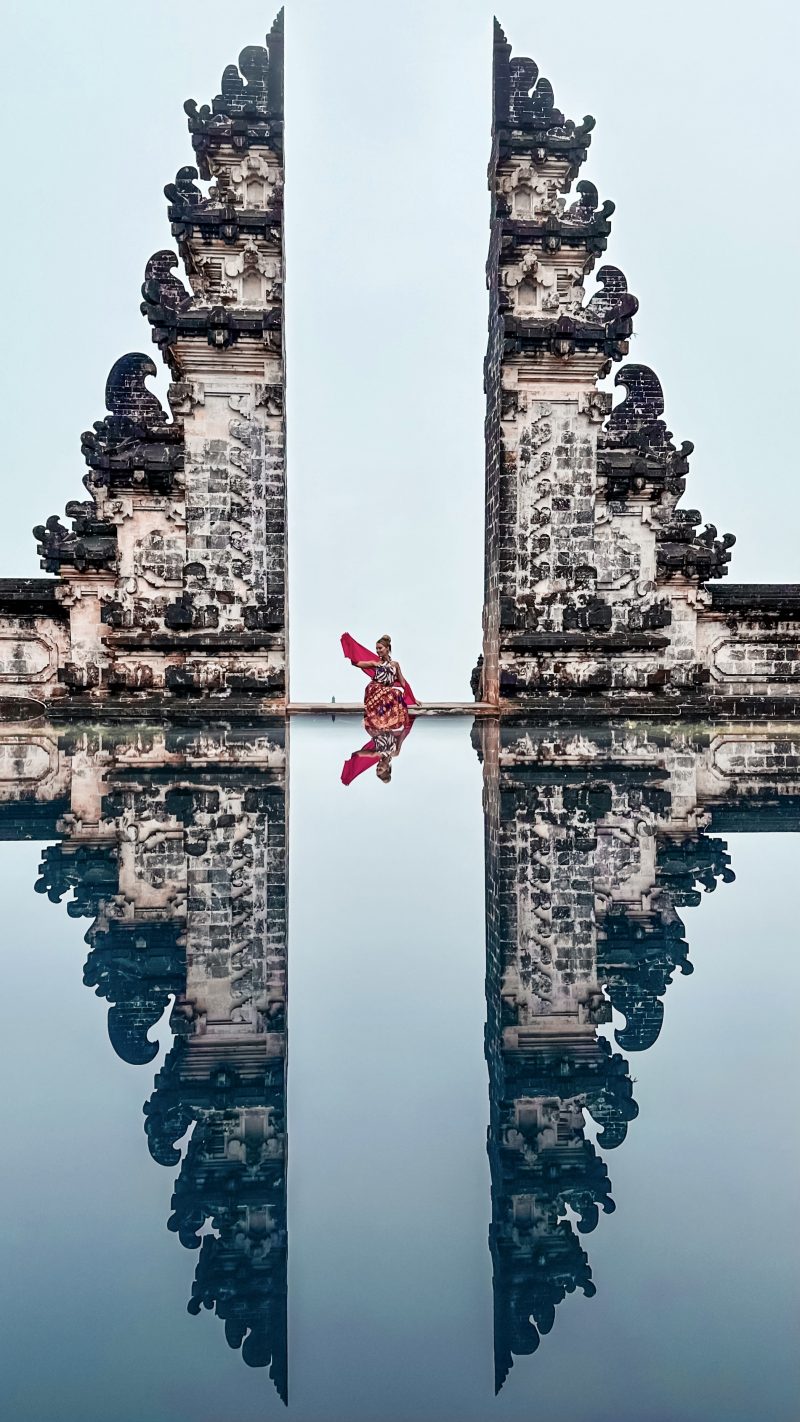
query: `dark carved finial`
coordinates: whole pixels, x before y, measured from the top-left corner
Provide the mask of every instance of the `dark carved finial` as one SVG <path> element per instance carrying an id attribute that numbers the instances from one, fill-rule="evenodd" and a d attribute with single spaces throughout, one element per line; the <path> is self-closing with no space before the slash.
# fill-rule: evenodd
<path id="1" fill-rule="evenodd" d="M 265 46 L 249 45 L 242 50 L 237 65 L 228 64 L 223 71 L 220 94 L 214 101 L 212 107 L 214 114 L 228 116 L 256 116 L 265 112 L 270 61 L 269 51 Z"/>
<path id="2" fill-rule="evenodd" d="M 157 367 L 148 355 L 139 352 L 126 354 L 115 362 L 109 373 L 105 393 L 106 408 L 113 416 L 130 420 L 138 424 L 159 423 L 165 421 L 165 413 L 158 399 L 145 385 L 146 378 L 157 376 Z"/>
<path id="3" fill-rule="evenodd" d="M 142 290 L 143 303 L 142 308 L 143 314 L 148 315 L 151 308 L 159 307 L 169 311 L 177 311 L 185 304 L 191 302 L 191 297 L 182 283 L 173 273 L 179 262 L 177 255 L 169 248 L 154 253 L 147 262 Z"/>
<path id="4" fill-rule="evenodd" d="M 545 77 L 539 77 L 538 65 L 530 58 L 521 57 L 510 60 L 510 118 L 513 126 L 522 129 L 545 130 L 562 127 L 566 122 L 564 115 L 556 109 L 552 85 Z"/>
<path id="5" fill-rule="evenodd" d="M 214 166 L 208 159 L 217 148 L 230 144 L 239 149 L 246 149 L 253 145 L 264 145 L 280 153 L 282 144 L 283 110 L 283 10 L 280 10 L 263 44 L 246 46 L 239 56 L 238 66 L 231 64 L 224 69 L 219 93 L 210 105 L 198 106 L 195 100 L 187 100 L 184 105 L 201 174 L 206 179 L 211 178 Z M 171 189 L 167 189 L 167 196 L 175 202 Z"/>
<path id="6" fill-rule="evenodd" d="M 176 1165 L 182 1156 L 175 1144 L 184 1134 L 195 1118 L 190 1105 L 181 1099 L 180 1088 L 180 1071 L 185 1053 L 185 1042 L 180 1038 L 168 1054 L 161 1069 L 156 1076 L 152 1095 L 144 1105 L 145 1129 L 150 1153 L 156 1162 L 163 1165 Z"/>
<path id="7" fill-rule="evenodd" d="M 535 115 L 540 118 L 550 120 L 554 111 L 554 93 L 551 83 L 545 77 L 540 78 L 532 95 L 533 109 Z"/>
<path id="8" fill-rule="evenodd" d="M 664 410 L 664 399 L 661 384 L 652 369 L 644 365 L 630 364 L 620 368 L 615 377 L 615 386 L 623 386 L 626 391 L 626 398 L 613 409 L 608 422 L 608 432 L 620 432 L 645 424 L 650 425 L 660 420 Z"/>
<path id="9" fill-rule="evenodd" d="M 185 112 L 190 120 L 190 131 L 194 126 L 201 127 L 208 123 L 211 118 L 211 111 L 210 106 L 206 104 L 198 107 L 196 100 L 190 98 L 185 101 L 183 107 Z"/>
<path id="10" fill-rule="evenodd" d="M 240 95 L 244 87 L 243 81 L 236 64 L 228 64 L 223 70 L 220 87 L 222 98 L 226 100 L 232 100 Z"/>
<path id="11" fill-rule="evenodd" d="M 147 388 L 146 380 L 157 375 L 156 364 L 144 353 L 128 353 L 115 363 L 108 376 L 105 395 L 108 414 L 81 435 L 81 450 L 90 472 L 83 481 L 94 497 L 100 488 L 130 488 L 133 482 L 141 484 L 143 478 L 152 493 L 164 494 L 170 491 L 177 473 L 183 468 L 182 433 L 180 423 L 170 422 L 157 396 Z M 168 281 L 181 285 L 168 275 L 175 254 L 164 252 L 155 254 L 148 264 L 148 272 L 166 272 Z M 146 298 L 143 308 L 153 321 L 155 313 L 166 319 L 166 308 L 148 306 L 147 299 L 158 285 L 155 276 L 142 287 Z M 68 505 L 68 516 L 76 517 Z"/>
<path id="12" fill-rule="evenodd" d="M 266 93 L 266 87 L 269 64 L 269 53 L 265 47 L 252 45 L 246 47 L 241 51 L 238 62 L 240 72 L 247 81 L 248 91 L 248 97 L 259 99 Z"/>
<path id="13" fill-rule="evenodd" d="M 625 1027 L 615 1032 L 616 1041 L 626 1050 L 645 1051 L 656 1041 L 663 1021 L 664 1010 L 663 999 L 676 971 L 686 976 L 692 972 L 682 921 L 675 911 L 681 907 L 699 905 L 702 890 L 712 892 L 718 880 L 731 881 L 730 857 L 725 841 L 702 833 L 678 842 L 669 840 L 659 844 L 656 863 L 658 892 L 650 919 L 634 918 L 622 909 L 606 918 L 604 937 L 598 948 L 598 972 L 614 1008 L 626 1018 Z"/>
<path id="14" fill-rule="evenodd" d="M 203 200 L 203 194 L 196 184 L 199 175 L 196 167 L 189 165 L 184 165 L 178 171 L 174 182 L 165 185 L 164 192 L 170 203 L 180 209 L 197 207 Z M 232 66 L 233 72 L 238 77 L 238 71 Z"/>
<path id="15" fill-rule="evenodd" d="M 720 538 L 713 523 L 697 533 L 702 518 L 698 510 L 681 508 L 677 503 L 685 490 L 692 444 L 685 440 L 678 450 L 663 419 L 664 399 L 661 384 L 653 370 L 641 364 L 625 365 L 616 375 L 615 384 L 626 389 L 626 398 L 612 411 L 598 441 L 598 470 L 607 480 L 608 497 L 624 498 L 629 491 L 643 488 L 648 480 L 660 493 L 661 503 L 656 538 L 657 568 L 664 579 L 680 576 L 702 582 L 725 575 L 735 537 L 729 533 Z M 619 1037 L 620 1045 L 630 1045 Z"/>
<path id="16" fill-rule="evenodd" d="M 174 925 L 148 924 L 144 930 L 147 936 L 146 951 L 142 951 L 138 938 L 117 922 L 112 922 L 106 929 L 98 929 L 97 923 L 87 936 L 92 945 L 84 970 L 84 984 L 95 988 L 96 995 L 110 1002 L 108 1017 L 109 1039 L 118 1056 L 131 1065 L 145 1065 L 158 1054 L 158 1042 L 151 1040 L 148 1034 L 162 1015 L 171 995 L 180 991 L 186 982 L 185 953 L 178 943 L 178 936 Z"/>
<path id="17" fill-rule="evenodd" d="M 530 58 L 516 58 L 510 62 L 510 96 L 512 121 L 521 125 L 532 116 L 533 111 L 532 96 L 539 75 L 538 65 Z"/>
<path id="18" fill-rule="evenodd" d="M 582 179 L 576 184 L 576 190 L 580 195 L 579 200 L 570 207 L 569 211 L 571 215 L 585 212 L 590 218 L 599 207 L 599 197 L 596 185 L 588 180 Z"/>
<path id="19" fill-rule="evenodd" d="M 628 282 L 618 266 L 602 266 L 597 275 L 600 288 L 587 304 L 587 315 L 609 327 L 612 322 L 622 336 L 630 336 L 632 328 L 632 321 L 639 308 L 638 300 L 628 289 Z M 625 365 L 625 370 L 632 370 L 631 365 Z M 616 384 L 621 384 L 618 376 Z"/>
<path id="20" fill-rule="evenodd" d="M 597 273 L 597 279 L 603 289 L 592 298 L 592 302 L 612 301 L 617 302 L 628 293 L 627 282 L 625 275 L 618 267 L 606 263 Z"/>
<path id="21" fill-rule="evenodd" d="M 499 155 L 510 153 L 510 144 L 517 151 L 530 144 L 532 157 L 538 165 L 549 155 L 565 158 L 569 165 L 568 178 L 574 178 L 586 157 L 594 120 L 588 115 L 580 126 L 556 108 L 552 84 L 539 73 L 539 66 L 529 57 L 511 57 L 511 47 L 499 22 L 494 18 L 493 96 L 493 133 L 499 140 Z"/>
<path id="22" fill-rule="evenodd" d="M 42 567 L 49 572 L 60 572 L 63 565 L 69 565 L 80 570 L 110 568 L 115 564 L 117 548 L 115 527 L 101 518 L 93 500 L 79 501 L 73 500 L 66 505 L 66 514 L 73 524 L 71 529 L 63 525 L 58 515 L 51 515 L 44 525 L 36 525 L 32 531 L 36 539 Z"/>

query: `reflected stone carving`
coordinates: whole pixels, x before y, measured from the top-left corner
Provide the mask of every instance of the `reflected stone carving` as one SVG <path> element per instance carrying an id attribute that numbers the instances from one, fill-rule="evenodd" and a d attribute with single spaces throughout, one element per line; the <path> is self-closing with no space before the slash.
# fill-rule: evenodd
<path id="1" fill-rule="evenodd" d="M 595 1294 L 588 1238 L 615 1206 L 607 1152 L 623 1145 L 638 1116 L 631 1059 L 669 1031 L 669 984 L 692 970 L 683 911 L 734 878 L 729 836 L 738 832 L 800 830 L 800 739 L 775 724 L 668 728 L 622 720 L 578 727 L 486 719 L 476 723 L 472 739 L 483 764 L 486 883 L 486 1024 L 496 1385 L 501 1388 L 515 1359 L 539 1349 L 568 1294 Z M 44 841 L 37 890 L 87 922 L 85 981 L 107 1005 L 109 1040 L 121 1059 L 145 1069 L 158 1055 L 153 1032 L 166 1010 L 173 1040 L 143 1108 L 147 1145 L 155 1161 L 176 1172 L 168 1227 L 197 1258 L 188 1308 L 213 1310 L 247 1365 L 267 1367 L 282 1398 L 287 1392 L 286 1041 L 287 768 L 284 722 L 276 720 L 254 726 L 64 727 L 8 727 L 0 760 L 0 838 Z"/>
<path id="2" fill-rule="evenodd" d="M 701 904 L 702 896 L 734 878 L 727 842 L 715 830 L 797 829 L 800 806 L 800 748 L 790 734 L 755 726 L 725 732 L 687 728 L 667 734 L 639 723 L 613 723 L 579 729 L 477 721 L 472 738 L 483 763 L 486 876 L 487 1007 L 486 1046 L 490 1101 L 489 1152 L 492 1200 L 490 1240 L 494 1279 L 496 1387 L 501 1388 L 516 1357 L 534 1352 L 554 1324 L 557 1307 L 570 1292 L 592 1297 L 596 1288 L 583 1240 L 615 1206 L 604 1152 L 621 1145 L 638 1112 L 626 1053 L 648 1050 L 663 1029 L 665 997 L 675 974 L 692 972 L 682 908 Z M 586 1136 L 590 1118 L 597 1130 L 597 1146 Z"/>
<path id="3" fill-rule="evenodd" d="M 213 1309 L 224 1324 L 225 1337 L 250 1366 L 267 1367 L 281 1397 L 287 1399 L 286 1270 L 286 922 L 287 856 L 285 725 L 263 721 L 257 728 L 216 727 L 64 732 L 49 728 L 9 731 L 0 768 L 0 836 L 48 839 L 35 889 L 89 922 L 84 982 L 108 1003 L 109 1042 L 123 1061 L 142 1067 L 159 1054 L 152 1032 L 168 1007 L 174 1041 L 144 1108 L 146 1137 L 154 1159 L 178 1172 L 168 1226 L 188 1249 L 199 1250 L 188 1310 Z"/>

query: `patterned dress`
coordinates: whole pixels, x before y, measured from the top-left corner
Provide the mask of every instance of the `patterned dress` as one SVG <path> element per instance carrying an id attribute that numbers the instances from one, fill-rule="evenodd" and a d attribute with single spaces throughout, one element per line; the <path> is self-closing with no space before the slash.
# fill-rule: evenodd
<path id="1" fill-rule="evenodd" d="M 365 728 L 372 737 L 379 733 L 403 730 L 407 723 L 408 715 L 405 702 L 403 686 L 398 679 L 394 665 L 390 663 L 381 663 L 375 669 L 375 673 L 365 690 Z"/>

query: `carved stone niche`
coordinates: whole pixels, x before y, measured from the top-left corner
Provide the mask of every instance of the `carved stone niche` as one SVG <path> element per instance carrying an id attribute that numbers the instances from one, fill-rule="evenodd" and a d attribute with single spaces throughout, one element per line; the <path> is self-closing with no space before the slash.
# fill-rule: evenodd
<path id="1" fill-rule="evenodd" d="M 268 256 L 262 253 L 254 238 L 249 238 L 240 252 L 224 260 L 224 273 L 240 304 L 261 307 L 280 293 L 280 263 L 278 255 Z"/>
<path id="2" fill-rule="evenodd" d="M 279 189 L 280 172 L 277 163 L 270 164 L 266 157 L 259 153 L 249 152 L 241 162 L 229 170 L 230 181 L 234 184 L 238 199 L 248 208 L 262 209 L 271 205 Z"/>

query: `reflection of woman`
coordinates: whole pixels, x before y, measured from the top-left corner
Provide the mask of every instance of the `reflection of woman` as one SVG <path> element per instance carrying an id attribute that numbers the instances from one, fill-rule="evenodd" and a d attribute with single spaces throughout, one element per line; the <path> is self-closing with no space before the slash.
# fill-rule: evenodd
<path id="1" fill-rule="evenodd" d="M 400 745 L 400 733 L 389 731 L 387 732 L 380 732 L 373 736 L 373 745 L 380 758 L 376 767 L 376 777 L 387 784 L 391 779 L 392 769 L 391 761 L 399 753 Z"/>
<path id="2" fill-rule="evenodd" d="M 343 784 L 348 785 L 358 776 L 374 765 L 377 777 L 384 783 L 390 783 L 392 772 L 392 760 L 399 754 L 403 744 L 413 725 L 413 720 L 409 717 L 406 727 L 399 732 L 387 731 L 376 733 L 366 745 L 353 753 L 345 763 L 342 772 L 341 779 Z"/>

